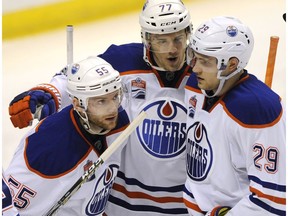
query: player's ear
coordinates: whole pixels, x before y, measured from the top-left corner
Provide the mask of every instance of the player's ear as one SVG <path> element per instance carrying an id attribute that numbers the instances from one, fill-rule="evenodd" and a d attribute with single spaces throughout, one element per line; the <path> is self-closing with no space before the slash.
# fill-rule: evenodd
<path id="1" fill-rule="evenodd" d="M 234 57 L 230 58 L 230 59 L 228 63 L 228 68 L 230 72 L 232 72 L 236 70 L 239 63 L 239 62 L 238 58 Z"/>
<path id="2" fill-rule="evenodd" d="M 75 110 L 76 110 L 80 113 L 83 113 L 85 111 L 83 107 L 81 106 L 80 105 L 79 101 L 75 96 L 72 101 L 73 106 Z"/>

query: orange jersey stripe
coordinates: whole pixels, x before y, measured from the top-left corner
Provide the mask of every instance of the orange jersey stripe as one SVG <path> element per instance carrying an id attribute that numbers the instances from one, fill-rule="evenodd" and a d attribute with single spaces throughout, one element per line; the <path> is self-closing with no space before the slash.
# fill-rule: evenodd
<path id="1" fill-rule="evenodd" d="M 250 190 L 251 192 L 256 194 L 259 197 L 265 198 L 270 200 L 276 203 L 285 205 L 286 203 L 286 198 L 281 198 L 265 194 L 258 190 L 250 186 Z"/>
<path id="2" fill-rule="evenodd" d="M 113 189 L 119 192 L 123 193 L 128 197 L 133 198 L 144 199 L 151 200 L 155 202 L 162 203 L 167 203 L 171 202 L 178 203 L 183 203 L 183 198 L 169 197 L 156 197 L 146 194 L 142 192 L 131 192 L 127 190 L 126 189 L 126 188 L 114 182 Z"/>
<path id="3" fill-rule="evenodd" d="M 197 204 L 192 203 L 185 199 L 183 199 L 184 202 L 187 207 L 201 213 L 203 213 L 203 212 L 199 207 Z"/>

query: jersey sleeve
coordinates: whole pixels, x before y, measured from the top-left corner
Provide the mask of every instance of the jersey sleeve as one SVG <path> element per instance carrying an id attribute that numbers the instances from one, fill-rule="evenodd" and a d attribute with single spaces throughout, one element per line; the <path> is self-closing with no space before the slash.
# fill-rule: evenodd
<path id="1" fill-rule="evenodd" d="M 246 196 L 231 209 L 227 215 L 239 215 L 239 211 L 243 215 L 270 215 L 286 215 L 285 207 L 286 203 L 286 170 L 285 166 L 286 162 L 285 139 L 285 130 L 286 126 L 285 121 L 285 114 L 283 109 L 278 118 L 269 125 L 264 127 L 254 125 L 254 128 L 244 127 L 234 131 L 230 131 L 230 134 L 236 134 L 237 139 L 233 140 L 240 140 L 235 147 L 231 146 L 232 161 L 236 169 L 247 171 L 249 184 L 249 194 Z M 241 161 L 245 162 L 241 168 Z M 242 157 L 238 156 L 240 155 L 245 155 Z"/>

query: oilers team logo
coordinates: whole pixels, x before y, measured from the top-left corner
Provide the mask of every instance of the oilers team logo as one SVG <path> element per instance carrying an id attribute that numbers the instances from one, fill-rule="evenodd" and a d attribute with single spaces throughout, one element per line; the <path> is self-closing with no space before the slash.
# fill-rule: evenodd
<path id="1" fill-rule="evenodd" d="M 85 211 L 86 215 L 97 215 L 103 213 L 107 202 L 109 197 L 110 191 L 114 182 L 115 177 L 116 177 L 119 166 L 115 164 L 110 164 L 104 172 L 99 178 L 96 183 L 94 188 L 93 195 L 89 201 L 89 202 L 86 207 Z"/>
<path id="2" fill-rule="evenodd" d="M 73 74 L 77 73 L 80 68 L 80 65 L 76 63 L 77 64 L 73 64 L 72 66 L 71 73 Z"/>
<path id="3" fill-rule="evenodd" d="M 226 29 L 226 31 L 227 35 L 231 37 L 235 37 L 237 35 L 238 31 L 238 29 L 234 26 L 228 26 Z"/>
<path id="4" fill-rule="evenodd" d="M 205 180 L 211 169 L 212 164 L 213 160 L 213 154 L 211 145 L 207 135 L 207 131 L 204 125 L 198 122 L 195 122 L 187 131 L 187 150 L 186 148 L 187 156 L 187 165 L 186 165 L 188 175 L 192 180 L 197 181 L 201 181 Z"/>
<path id="5" fill-rule="evenodd" d="M 172 101 L 164 99 L 160 100 L 151 103 L 144 108 L 149 118 L 144 119 L 143 123 L 137 128 L 137 135 L 139 140 L 143 147 L 149 154 L 159 158 L 171 158 L 176 156 L 180 154 L 185 151 L 186 127 L 186 108 L 176 101 L 177 100 Z"/>

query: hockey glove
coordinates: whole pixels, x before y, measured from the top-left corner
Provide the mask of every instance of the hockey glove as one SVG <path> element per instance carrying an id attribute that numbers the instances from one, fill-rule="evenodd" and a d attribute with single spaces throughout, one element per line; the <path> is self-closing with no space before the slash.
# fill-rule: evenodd
<path id="1" fill-rule="evenodd" d="M 214 208 L 210 211 L 205 214 L 205 216 L 222 216 L 226 215 L 231 208 L 227 206 L 218 206 Z"/>
<path id="2" fill-rule="evenodd" d="M 19 127 L 20 129 L 28 126 L 32 124 L 34 118 L 40 120 L 58 111 L 61 105 L 61 96 L 58 90 L 53 86 L 49 84 L 41 84 L 30 90 L 22 93 L 18 95 L 10 102 L 9 107 L 9 111 L 10 119 L 14 127 Z"/>

